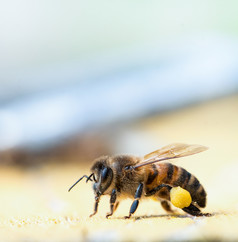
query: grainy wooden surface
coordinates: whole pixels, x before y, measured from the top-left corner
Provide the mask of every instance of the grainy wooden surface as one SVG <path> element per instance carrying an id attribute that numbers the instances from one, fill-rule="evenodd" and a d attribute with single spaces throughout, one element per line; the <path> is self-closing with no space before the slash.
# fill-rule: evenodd
<path id="1" fill-rule="evenodd" d="M 173 142 L 197 143 L 209 146 L 209 150 L 195 156 L 178 160 L 176 164 L 184 167 L 197 176 L 208 192 L 208 204 L 204 212 L 211 212 L 213 216 L 209 217 L 197 217 L 188 216 L 178 210 L 176 215 L 167 215 L 161 208 L 159 203 L 149 200 L 142 201 L 135 215 L 131 220 L 124 220 L 123 216 L 127 214 L 131 201 L 127 200 L 122 203 L 112 218 L 105 220 L 105 214 L 109 211 L 108 197 L 103 198 L 100 204 L 98 214 L 92 218 L 87 217 L 92 212 L 94 199 L 90 184 L 80 183 L 70 194 L 66 191 L 76 179 L 84 174 L 88 174 L 89 167 L 66 165 L 58 166 L 54 165 L 28 170 L 22 170 L 11 167 L 0 167 L 0 241 L 142 241 L 150 241 L 211 240 L 238 241 L 238 196 L 237 189 L 238 181 L 237 177 L 238 167 L 238 96 L 230 97 L 183 110 L 148 119 L 136 125 L 137 128 L 151 134 L 156 143 L 156 137 L 162 138 L 166 144 Z"/>

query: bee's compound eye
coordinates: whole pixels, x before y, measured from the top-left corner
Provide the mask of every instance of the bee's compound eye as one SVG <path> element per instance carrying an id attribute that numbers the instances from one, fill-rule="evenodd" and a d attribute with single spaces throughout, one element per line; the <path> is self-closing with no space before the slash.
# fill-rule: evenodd
<path id="1" fill-rule="evenodd" d="M 101 177 L 103 183 L 106 179 L 107 179 L 109 171 L 110 170 L 106 167 L 104 168 L 103 169 L 101 173 Z"/>

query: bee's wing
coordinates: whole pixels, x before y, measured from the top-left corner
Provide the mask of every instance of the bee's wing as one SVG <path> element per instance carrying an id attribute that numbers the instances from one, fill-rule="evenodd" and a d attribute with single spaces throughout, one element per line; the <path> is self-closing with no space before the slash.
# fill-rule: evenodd
<path id="1" fill-rule="evenodd" d="M 140 163 L 133 168 L 136 168 L 153 163 L 159 162 L 165 160 L 182 157 L 191 155 L 207 150 L 208 148 L 204 146 L 200 145 L 191 145 L 180 143 L 173 143 L 155 151 L 144 156 L 144 157 Z"/>

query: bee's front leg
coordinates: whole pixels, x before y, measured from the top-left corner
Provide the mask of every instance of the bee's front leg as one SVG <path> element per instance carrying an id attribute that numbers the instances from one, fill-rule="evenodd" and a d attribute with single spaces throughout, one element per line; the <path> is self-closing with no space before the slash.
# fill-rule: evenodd
<path id="1" fill-rule="evenodd" d="M 126 219 L 130 218 L 131 216 L 136 210 L 138 206 L 139 202 L 139 200 L 141 197 L 143 189 L 143 183 L 140 183 L 136 191 L 133 203 L 132 204 L 130 209 L 129 216 L 125 216 Z"/>
<path id="2" fill-rule="evenodd" d="M 101 197 L 97 196 L 95 197 L 95 201 L 94 212 L 89 216 L 91 217 L 95 215 L 97 213 L 98 207 L 99 202 L 100 198 Z"/>
<path id="3" fill-rule="evenodd" d="M 118 205 L 118 202 L 115 204 L 117 196 L 116 191 L 116 189 L 113 189 L 111 194 L 110 201 L 110 211 L 106 216 L 107 219 L 108 217 L 113 215 L 113 213 L 116 209 Z"/>

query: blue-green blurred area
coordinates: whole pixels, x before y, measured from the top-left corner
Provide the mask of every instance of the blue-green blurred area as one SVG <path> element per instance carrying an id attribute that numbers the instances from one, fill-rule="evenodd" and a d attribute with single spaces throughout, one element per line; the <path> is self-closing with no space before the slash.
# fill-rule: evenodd
<path id="1" fill-rule="evenodd" d="M 77 140 L 81 140 L 76 148 L 85 151 L 87 146 L 93 146 L 100 153 L 110 151 L 107 145 L 103 145 L 105 135 L 116 137 L 127 125 L 149 115 L 168 111 L 236 93 L 238 89 L 238 1 L 85 1 L 23 1 L 9 0 L 1 3 L 0 13 L 0 150 L 4 152 L 19 150 L 41 153 L 49 149 L 58 149 L 66 144 L 72 148 Z"/>

